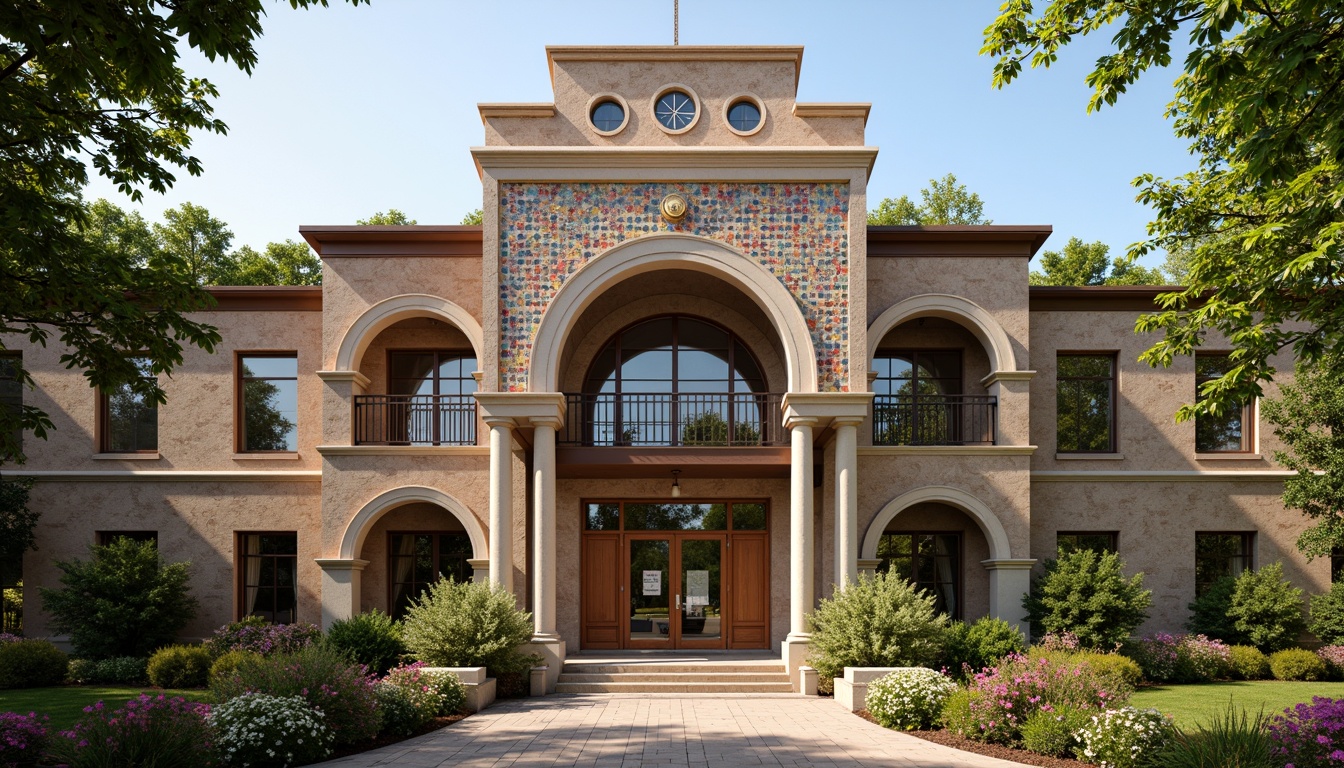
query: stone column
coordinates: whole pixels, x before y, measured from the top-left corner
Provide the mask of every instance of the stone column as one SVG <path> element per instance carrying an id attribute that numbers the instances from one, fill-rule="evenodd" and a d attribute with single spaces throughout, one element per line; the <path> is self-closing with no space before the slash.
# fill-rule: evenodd
<path id="1" fill-rule="evenodd" d="M 487 415 L 485 420 L 490 430 L 489 442 L 490 452 L 489 479 L 489 577 L 491 582 L 512 592 L 513 555 L 512 550 L 513 527 L 512 514 L 512 431 L 515 426 L 514 419 Z"/>
<path id="2" fill-rule="evenodd" d="M 321 595 L 321 623 L 324 630 L 329 628 L 335 621 L 349 619 L 360 612 L 360 588 L 362 571 L 370 561 L 358 559 L 324 558 L 315 560 L 322 570 Z"/>
<path id="3" fill-rule="evenodd" d="M 835 584 L 842 590 L 846 584 L 857 581 L 859 545 L 858 536 L 857 429 L 863 418 L 851 417 L 837 417 L 832 421 L 836 434 L 835 454 L 836 566 Z"/>
<path id="4" fill-rule="evenodd" d="M 1006 558 L 985 560 L 981 562 L 990 573 L 990 595 L 989 616 L 1002 619 L 1016 626 L 1025 636 L 1030 637 L 1030 627 L 1025 618 L 1025 611 L 1022 607 L 1022 597 L 1029 591 L 1031 570 L 1036 563 L 1036 559 L 1011 559 Z"/>
<path id="5" fill-rule="evenodd" d="M 532 583 L 534 630 L 534 641 L 543 642 L 559 640 L 556 631 L 556 519 L 555 499 L 556 471 L 556 431 L 560 424 L 559 418 L 549 420 L 533 418 L 533 508 L 532 512 L 534 552 L 532 571 Z"/>
<path id="6" fill-rule="evenodd" d="M 813 455 L 813 426 L 817 423 L 817 418 L 791 417 L 786 425 L 791 431 L 790 518 L 790 623 L 789 642 L 806 642 L 810 637 L 806 624 L 806 617 L 813 605 L 815 560 L 813 534 L 814 520 Z"/>

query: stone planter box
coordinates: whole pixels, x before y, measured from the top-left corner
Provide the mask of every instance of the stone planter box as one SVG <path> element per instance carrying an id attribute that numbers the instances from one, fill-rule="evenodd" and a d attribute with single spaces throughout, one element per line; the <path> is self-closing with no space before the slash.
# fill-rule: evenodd
<path id="1" fill-rule="evenodd" d="M 902 667 L 874 668 L 866 668 L 844 667 L 844 678 L 834 678 L 834 697 L 836 702 L 852 713 L 866 708 L 866 696 L 868 684 L 892 672 L 911 668 Z"/>
<path id="2" fill-rule="evenodd" d="M 447 667 L 424 667 L 426 672 L 445 672 L 454 674 L 459 678 L 466 688 L 466 701 L 465 708 L 469 711 L 474 713 L 482 710 L 494 703 L 496 696 L 496 679 L 486 677 L 486 667 L 451 668 Z"/>

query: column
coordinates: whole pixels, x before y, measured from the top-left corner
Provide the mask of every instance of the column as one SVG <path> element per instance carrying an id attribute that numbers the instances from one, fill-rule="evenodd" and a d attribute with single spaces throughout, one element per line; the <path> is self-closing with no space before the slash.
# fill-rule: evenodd
<path id="1" fill-rule="evenodd" d="M 786 425 L 791 431 L 790 516 L 790 631 L 787 640 L 805 642 L 811 637 L 807 629 L 806 617 L 813 605 L 814 591 L 814 544 L 813 427 L 818 420 L 814 418 L 791 417 Z"/>
<path id="2" fill-rule="evenodd" d="M 321 558 L 315 561 L 322 570 L 321 597 L 321 624 L 324 630 L 329 628 L 335 621 L 348 619 L 360 613 L 360 590 L 362 570 L 367 566 L 369 561 L 361 559 Z"/>
<path id="3" fill-rule="evenodd" d="M 485 417 L 490 430 L 489 443 L 490 450 L 489 537 L 489 577 L 491 582 L 511 592 L 513 567 L 512 548 L 513 525 L 512 518 L 512 431 L 515 426 L 513 419 L 500 417 Z"/>
<path id="4" fill-rule="evenodd" d="M 1025 618 L 1025 611 L 1021 603 L 1023 597 L 1030 589 L 1031 568 L 1036 564 L 1036 559 L 1020 558 L 1001 558 L 981 561 L 990 574 L 990 597 L 989 616 L 996 618 L 1000 618 L 1017 627 L 1025 636 L 1030 637 L 1030 627 Z"/>
<path id="5" fill-rule="evenodd" d="M 836 432 L 835 455 L 836 572 L 835 583 L 842 590 L 846 584 L 858 581 L 858 537 L 857 428 L 864 419 L 853 417 L 838 417 L 832 421 Z"/>
<path id="6" fill-rule="evenodd" d="M 559 639 L 556 630 L 556 522 L 555 495 L 556 467 L 556 432 L 560 424 L 560 420 L 532 418 L 530 423 L 534 426 L 533 443 L 533 529 L 534 557 L 532 571 L 532 583 L 534 630 L 534 641 L 555 641 Z"/>

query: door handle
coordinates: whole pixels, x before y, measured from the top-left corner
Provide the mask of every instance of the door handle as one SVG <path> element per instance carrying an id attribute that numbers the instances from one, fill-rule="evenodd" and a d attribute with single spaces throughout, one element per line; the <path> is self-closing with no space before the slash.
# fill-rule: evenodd
<path id="1" fill-rule="evenodd" d="M 675 597 L 675 606 L 676 610 L 681 611 L 681 599 L 679 593 Z"/>

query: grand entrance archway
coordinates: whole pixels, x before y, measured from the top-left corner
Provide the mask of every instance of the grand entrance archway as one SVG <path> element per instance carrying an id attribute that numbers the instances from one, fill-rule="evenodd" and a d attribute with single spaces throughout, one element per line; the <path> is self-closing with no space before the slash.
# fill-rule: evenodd
<path id="1" fill-rule="evenodd" d="M 769 639 L 768 503 L 764 501 L 648 500 L 585 501 L 581 559 L 581 646 L 586 649 L 698 649 L 767 648 Z"/>

